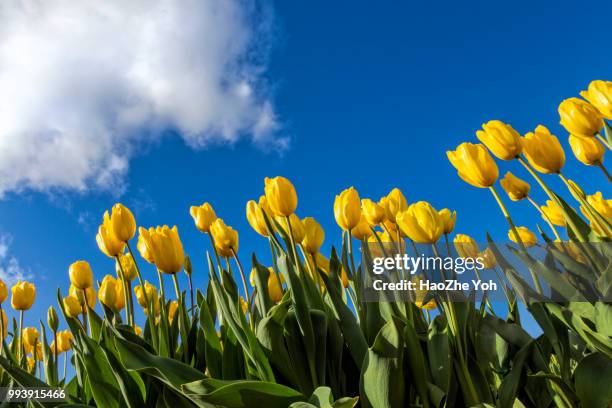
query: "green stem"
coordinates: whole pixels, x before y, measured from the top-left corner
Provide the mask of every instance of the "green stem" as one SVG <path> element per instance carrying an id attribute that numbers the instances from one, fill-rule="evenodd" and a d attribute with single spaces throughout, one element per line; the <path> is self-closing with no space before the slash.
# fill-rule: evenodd
<path id="1" fill-rule="evenodd" d="M 17 341 L 18 358 L 18 362 L 21 363 L 21 360 L 24 354 L 22 338 L 23 329 L 24 311 L 25 310 L 20 310 L 19 327 L 19 331 Z"/>
<path id="2" fill-rule="evenodd" d="M 601 169 L 601 170 L 607 178 L 609 182 L 612 182 L 612 177 L 605 167 L 601 161 L 600 161 L 595 164 Z"/>
<path id="3" fill-rule="evenodd" d="M 230 247 L 234 260 L 235 260 L 238 267 L 242 282 L 245 294 L 245 296 L 247 304 L 250 304 L 250 296 L 247 284 L 247 282 L 242 265 L 234 249 Z"/>
<path id="4" fill-rule="evenodd" d="M 612 150 L 612 148 L 606 139 L 599 133 L 598 132 L 595 136 L 608 150 Z"/>
<path id="5" fill-rule="evenodd" d="M 298 257 L 297 248 L 290 220 L 290 216 L 286 216 L 285 218 L 286 220 L 289 232 L 289 236 L 292 249 L 292 251 L 297 270 L 300 276 L 302 276 L 303 272 L 301 267 L 301 263 Z"/>
<path id="6" fill-rule="evenodd" d="M 191 274 L 188 274 L 188 282 L 190 294 L 191 311 L 192 319 L 195 317 L 195 313 L 194 296 L 193 286 Z"/>
<path id="7" fill-rule="evenodd" d="M 120 260 L 119 256 L 116 256 L 116 261 L 119 266 L 120 280 L 121 280 L 124 292 L 124 298 L 126 318 L 127 324 L 131 327 L 133 324 L 133 315 L 131 315 L 130 304 L 128 296 L 129 287 L 128 287 L 123 266 Z"/>

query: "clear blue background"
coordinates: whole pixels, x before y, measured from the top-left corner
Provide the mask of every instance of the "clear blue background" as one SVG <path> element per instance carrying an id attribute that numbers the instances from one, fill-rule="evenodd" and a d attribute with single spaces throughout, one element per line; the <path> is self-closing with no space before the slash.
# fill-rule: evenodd
<path id="1" fill-rule="evenodd" d="M 39 293 L 35 306 L 26 316 L 26 324 L 37 324 L 49 304 L 55 304 L 55 293 L 59 285 L 65 293 L 68 286 L 67 266 L 76 259 L 89 260 L 98 279 L 114 270 L 114 263 L 98 251 L 94 237 L 103 212 L 118 200 L 132 208 L 140 225 L 176 224 L 195 266 L 194 279 L 196 287 L 204 287 L 208 274 L 203 262 L 208 240 L 193 227 L 188 206 L 210 201 L 220 217 L 240 231 L 240 257 L 248 266 L 251 252 L 267 252 L 267 242 L 250 229 L 245 218 L 245 202 L 262 194 L 264 176 L 284 175 L 293 181 L 299 193 L 298 215 L 316 217 L 326 229 L 326 247 L 339 243 L 340 231 L 334 224 L 332 206 L 334 195 L 353 184 L 363 197 L 379 198 L 397 185 L 411 202 L 426 199 L 439 208 L 448 207 L 458 211 L 456 231 L 468 233 L 483 242 L 485 230 L 501 241 L 506 238 L 507 226 L 490 194 L 462 183 L 446 159 L 445 151 L 464 141 L 475 141 L 475 130 L 491 118 L 507 121 L 523 134 L 541 123 L 558 135 L 566 148 L 567 162 L 565 173 L 591 193 L 602 188 L 611 193 L 598 169 L 579 166 L 567 144 L 567 135 L 558 124 L 557 106 L 562 99 L 576 95 L 593 79 L 612 79 L 611 38 L 612 3 L 534 2 L 472 2 L 463 4 L 434 2 L 275 2 L 276 21 L 275 39 L 267 75 L 272 84 L 276 108 L 284 127 L 280 133 L 292 137 L 291 148 L 282 155 L 260 151 L 245 140 L 232 146 L 220 146 L 194 152 L 175 136 L 143 151 L 131 162 L 126 193 L 117 198 L 107 193 L 8 194 L 0 203 L 0 230 L 14 237 L 10 251 L 33 277 Z M 525 202 L 508 204 L 518 224 L 534 228 L 535 210 Z M 528 177 L 516 163 L 499 163 L 502 176 L 510 168 L 519 176 Z M 146 277 L 156 283 L 154 269 L 142 262 Z M 535 185 L 533 196 L 540 204 L 545 198 Z M 560 191 L 564 189 L 555 177 L 545 178 Z"/>

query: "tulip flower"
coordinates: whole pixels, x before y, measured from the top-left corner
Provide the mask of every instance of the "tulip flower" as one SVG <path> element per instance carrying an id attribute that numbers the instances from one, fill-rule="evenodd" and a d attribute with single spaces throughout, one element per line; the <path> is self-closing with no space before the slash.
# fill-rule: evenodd
<path id="1" fill-rule="evenodd" d="M 70 295 L 63 298 L 63 304 L 65 313 L 70 317 L 74 318 L 78 318 L 78 316 L 84 311 L 78 298 L 72 295 Z"/>
<path id="2" fill-rule="evenodd" d="M 569 135 L 569 144 L 576 158 L 585 165 L 599 165 L 603 162 L 603 158 L 605 153 L 605 149 L 601 142 L 594 138 L 584 138 L 572 135 Z"/>
<path id="3" fill-rule="evenodd" d="M 72 347 L 73 334 L 69 331 L 71 330 L 64 330 L 59 332 L 57 337 L 58 341 L 58 350 L 60 353 L 69 351 Z"/>
<path id="4" fill-rule="evenodd" d="M 351 235 L 355 238 L 361 241 L 367 240 L 373 233 L 371 228 L 364 215 L 362 214 L 360 221 L 357 226 L 351 229 Z"/>
<path id="5" fill-rule="evenodd" d="M 115 269 L 118 276 L 120 276 L 123 272 L 123 276 L 127 281 L 131 281 L 135 279 L 137 275 L 137 271 L 136 266 L 134 260 L 130 254 L 124 254 L 118 256 L 115 265 Z"/>
<path id="6" fill-rule="evenodd" d="M 204 233 L 210 233 L 210 227 L 217 218 L 216 214 L 213 208 L 210 204 L 206 202 L 199 206 L 190 206 L 190 214 L 193 219 L 197 229 Z"/>
<path id="7" fill-rule="evenodd" d="M 452 213 L 449 209 L 445 208 L 439 211 L 438 213 L 440 217 L 441 221 L 443 225 L 443 234 L 450 234 L 453 230 L 455 226 L 456 220 L 456 211 L 452 211 Z"/>
<path id="8" fill-rule="evenodd" d="M 612 199 L 604 199 L 602 193 L 599 191 L 594 194 L 586 197 L 587 202 L 603 217 L 608 220 L 612 220 Z"/>
<path id="9" fill-rule="evenodd" d="M 168 320 L 171 325 L 179 305 L 177 301 L 175 300 L 174 300 L 170 302 L 168 308 Z"/>
<path id="10" fill-rule="evenodd" d="M 277 216 L 287 217 L 296 211 L 298 200 L 296 190 L 290 181 L 283 177 L 279 176 L 274 178 L 264 178 L 265 185 L 264 190 L 266 199 L 272 213 L 272 215 Z"/>
<path id="11" fill-rule="evenodd" d="M 318 222 L 314 218 L 310 217 L 307 217 L 302 220 L 302 224 L 304 229 L 304 236 L 301 242 L 302 246 L 307 253 L 312 254 L 316 254 L 319 250 L 323 243 L 325 236 L 324 231 Z"/>
<path id="12" fill-rule="evenodd" d="M 483 251 L 478 254 L 478 258 L 481 258 L 481 260 L 483 264 L 485 269 L 492 269 L 496 267 L 497 265 L 497 261 L 495 256 L 491 248 L 488 247 Z"/>
<path id="13" fill-rule="evenodd" d="M 156 287 L 145 280 L 145 286 L 146 298 L 152 303 L 154 310 L 154 314 L 158 316 L 159 310 L 158 292 Z M 144 310 L 145 314 L 148 314 L 148 306 L 146 302 L 145 295 L 143 292 L 141 284 L 134 287 L 134 291 L 138 303 Z"/>
<path id="14" fill-rule="evenodd" d="M 399 227 L 404 234 L 415 242 L 431 244 L 435 243 L 444 232 L 444 225 L 440 216 L 433 206 L 427 202 L 423 201 L 418 202 L 410 205 L 407 210 L 401 212 L 396 216 L 396 220 Z"/>
<path id="15" fill-rule="evenodd" d="M 178 230 L 176 226 L 170 228 L 165 225 L 162 227 L 158 227 L 150 233 L 150 247 L 152 250 L 154 262 L 159 271 L 168 274 L 174 274 L 181 271 L 184 263 L 185 256 L 182 243 L 178 234 Z"/>
<path id="16" fill-rule="evenodd" d="M 350 231 L 358 225 L 361 218 L 361 204 L 358 192 L 352 187 L 351 187 L 341 192 L 340 194 L 335 197 L 334 206 L 334 214 L 337 224 L 344 230 Z"/>
<path id="17" fill-rule="evenodd" d="M 289 237 L 292 233 L 296 244 L 300 243 L 304 239 L 305 235 L 305 231 L 304 226 L 302 222 L 296 214 L 292 214 L 288 217 L 291 228 L 291 231 L 289 230 L 287 221 L 287 217 L 275 217 L 276 222 L 278 225 L 278 232 L 283 234 Z"/>
<path id="18" fill-rule="evenodd" d="M 136 230 L 136 223 L 133 215 L 129 209 L 118 202 L 113 207 L 111 211 L 111 216 L 112 230 L 115 238 L 122 242 L 127 242 L 134 237 Z"/>
<path id="19" fill-rule="evenodd" d="M 98 293 L 98 297 L 101 303 L 107 307 L 114 310 L 115 308 L 117 297 L 117 292 L 115 282 L 108 279 L 104 280 L 100 286 Z"/>
<path id="20" fill-rule="evenodd" d="M 362 199 L 361 206 L 363 215 L 370 226 L 374 227 L 378 225 L 384 221 L 386 212 L 384 208 L 372 200 L 370 199 Z"/>
<path id="21" fill-rule="evenodd" d="M 589 103 L 574 97 L 562 101 L 558 108 L 558 112 L 560 116 L 560 124 L 571 134 L 582 137 L 592 137 L 600 131 L 603 126 L 603 120 L 601 115 L 597 109 Z"/>
<path id="22" fill-rule="evenodd" d="M 269 218 L 270 214 L 270 211 L 268 206 L 266 200 L 265 196 L 261 196 L 258 203 L 253 200 L 247 201 L 246 211 L 247 219 L 251 227 L 259 234 L 265 237 L 269 236 L 268 228 L 264 218 L 264 211 Z"/>
<path id="23" fill-rule="evenodd" d="M 96 241 L 100 250 L 109 257 L 115 257 L 120 254 L 122 254 L 126 243 L 116 237 L 113 230 L 113 223 L 109 214 L 106 210 L 103 217 L 103 223 L 99 227 L 96 237 Z"/>
<path id="24" fill-rule="evenodd" d="M 238 253 L 238 245 L 239 241 L 238 232 L 231 227 L 226 225 L 222 219 L 218 217 L 211 226 L 211 234 L 214 241 L 215 247 L 221 256 L 229 258 L 233 255 L 233 252 Z"/>
<path id="25" fill-rule="evenodd" d="M 467 235 L 463 234 L 457 234 L 454 239 L 453 243 L 458 254 L 462 258 L 469 258 L 476 259 L 480 251 L 479 247 L 473 238 Z"/>
<path id="26" fill-rule="evenodd" d="M 34 327 L 27 327 L 23 329 L 22 334 L 22 338 L 23 344 L 31 348 L 35 348 L 37 341 L 38 343 L 39 335 L 38 330 Z"/>
<path id="27" fill-rule="evenodd" d="M 530 190 L 530 185 L 525 181 L 515 176 L 511 172 L 507 172 L 504 177 L 499 181 L 502 187 L 512 201 L 519 201 L 528 197 Z"/>
<path id="28" fill-rule="evenodd" d="M 59 323 L 59 319 L 56 312 L 55 308 L 51 305 L 48 309 L 47 316 L 47 322 L 50 329 L 54 332 L 56 332 L 58 328 Z"/>
<path id="29" fill-rule="evenodd" d="M 90 266 L 87 261 L 80 260 L 71 264 L 69 268 L 69 274 L 70 280 L 72 285 L 79 289 L 83 290 L 93 286 L 93 274 Z"/>
<path id="30" fill-rule="evenodd" d="M 150 263 L 154 264 L 155 260 L 154 259 L 154 255 L 152 249 L 152 245 L 150 237 L 153 232 L 154 232 L 154 228 L 146 229 L 142 227 L 139 227 L 139 235 L 137 243 L 137 248 L 143 259 Z"/>
<path id="31" fill-rule="evenodd" d="M 269 267 L 268 270 L 268 278 L 267 283 L 268 293 L 271 300 L 276 303 L 280 301 L 283 295 L 283 289 L 282 287 L 285 282 L 283 276 L 279 274 L 280 280 L 273 268 Z M 255 268 L 253 268 L 249 278 L 251 286 L 254 287 L 256 286 L 255 281 L 255 274 L 257 273 Z"/>
<path id="32" fill-rule="evenodd" d="M 612 81 L 593 80 L 589 85 L 587 91 L 581 91 L 579 94 L 598 110 L 601 115 L 608 119 L 612 119 Z"/>
<path id="33" fill-rule="evenodd" d="M 555 202 L 551 200 L 547 200 L 545 205 L 541 206 L 540 208 L 542 212 L 542 217 L 546 220 L 550 221 L 553 225 L 565 227 L 566 225 L 566 220 L 563 212 L 559 205 Z"/>
<path id="34" fill-rule="evenodd" d="M 12 294 L 11 303 L 13 309 L 21 311 L 29 310 L 33 304 L 36 296 L 36 289 L 34 284 L 24 281 L 18 281 L 11 289 Z"/>
<path id="35" fill-rule="evenodd" d="M 531 166 L 540 172 L 546 174 L 559 173 L 565 162 L 565 154 L 556 136 L 552 135 L 548 129 L 542 125 L 538 125 L 534 131 L 527 133 L 523 139 L 524 153 Z"/>
<path id="36" fill-rule="evenodd" d="M 452 165 L 457 169 L 459 177 L 469 184 L 481 188 L 487 188 L 493 185 L 497 179 L 499 174 L 498 168 L 494 160 L 486 149 L 483 144 L 462 143 L 457 147 L 455 151 L 447 151 L 447 156 Z"/>
<path id="37" fill-rule="evenodd" d="M 141 327 L 136 325 L 135 327 L 134 325 L 134 332 L 136 335 L 141 337 L 142 335 L 142 329 Z"/>
<path id="38" fill-rule="evenodd" d="M 316 264 L 316 268 L 322 270 L 326 275 L 330 275 L 330 260 L 320 253 L 317 253 L 313 258 L 313 264 L 317 263 Z M 346 272 L 342 266 L 341 267 L 340 276 L 341 282 L 344 288 L 348 288 L 350 283 Z M 373 239 L 374 237 L 369 238 Z"/>
<path id="39" fill-rule="evenodd" d="M 415 300 L 414 304 L 420 309 L 431 310 L 435 309 L 437 306 L 435 299 L 431 299 L 425 304 L 423 304 L 423 302 L 419 300 Z"/>
<path id="40" fill-rule="evenodd" d="M 105 275 L 102 281 L 98 295 L 101 302 L 110 308 L 118 311 L 123 309 L 125 306 L 125 296 L 124 287 L 120 279 L 116 279 L 111 275 Z M 108 296 L 114 297 L 114 302 L 110 302 L 110 297 L 108 303 L 109 304 L 102 302 L 102 288 L 106 284 L 108 287 L 108 291 L 114 290 L 114 295 L 110 294 Z"/>
<path id="41" fill-rule="evenodd" d="M 0 304 L 4 303 L 8 296 L 8 290 L 6 285 L 4 281 L 0 279 Z"/>
<path id="42" fill-rule="evenodd" d="M 537 238 L 534 233 L 530 231 L 527 227 L 521 226 L 516 227 L 516 231 L 525 247 L 528 248 L 534 246 L 537 242 Z M 508 236 L 511 241 L 518 243 L 515 235 L 511 229 L 508 233 Z"/>
<path id="43" fill-rule="evenodd" d="M 497 157 L 502 160 L 511 160 L 517 157 L 522 152 L 522 147 L 520 134 L 509 125 L 498 120 L 492 120 L 487 123 L 482 125 L 483 130 L 478 130 L 476 133 L 478 139 Z"/>
<path id="44" fill-rule="evenodd" d="M 69 295 L 73 296 L 78 299 L 81 306 L 85 306 L 85 303 L 87 303 L 87 306 L 92 309 L 95 307 L 96 301 L 96 291 L 93 286 L 88 288 L 84 290 L 79 289 L 71 284 L 69 290 Z"/>
<path id="45" fill-rule="evenodd" d="M 392 223 L 396 223 L 396 217 L 399 212 L 405 211 L 408 207 L 407 201 L 404 195 L 399 188 L 394 188 L 387 196 L 383 197 L 379 200 L 379 204 L 385 211 L 385 218 Z"/>

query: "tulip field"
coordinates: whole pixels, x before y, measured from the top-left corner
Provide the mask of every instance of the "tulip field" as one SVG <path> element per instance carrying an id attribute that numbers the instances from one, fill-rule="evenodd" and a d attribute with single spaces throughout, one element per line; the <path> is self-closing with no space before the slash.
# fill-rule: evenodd
<path id="1" fill-rule="evenodd" d="M 329 253 L 320 253 L 326 234 L 315 218 L 297 216 L 299 193 L 286 177 L 265 178 L 262 197 L 246 203 L 246 218 L 261 238 L 260 250 L 252 254 L 239 251 L 239 233 L 218 216 L 210 203 L 186 208 L 202 235 L 204 248 L 184 248 L 177 227 L 139 227 L 138 216 L 119 203 L 103 214 L 95 240 L 116 273 L 96 280 L 86 259 L 67 265 L 70 290 L 57 290 L 57 299 L 36 327 L 24 327 L 24 318 L 36 300 L 36 286 L 22 280 L 10 288 L 0 282 L 0 306 L 19 312 L 12 322 L 1 308 L 0 387 L 63 389 L 62 398 L 22 402 L 23 406 L 66 407 L 261 407 L 265 408 L 438 407 L 612 407 L 612 201 L 606 198 L 611 179 L 604 165 L 604 155 L 612 146 L 612 82 L 592 81 L 580 97 L 563 100 L 557 110 L 572 152 L 564 151 L 558 137 L 542 124 L 523 136 L 507 123 L 496 120 L 487 121 L 471 140 L 440 156 L 440 161 L 453 166 L 468 188 L 488 189 L 486 205 L 496 206 L 507 222 L 507 243 L 493 242 L 482 224 L 482 236 L 488 243 L 483 247 L 472 237 L 453 230 L 462 209 L 437 209 L 425 201 L 409 203 L 398 187 L 378 200 L 363 197 L 352 187 L 340 192 L 329 206 L 341 231 L 327 232 L 328 239 L 342 236 Z M 458 298 L 444 292 L 427 293 L 415 301 L 364 301 L 364 276 L 370 275 L 372 253 L 390 246 L 411 254 L 419 246 L 450 253 L 453 246 L 462 258 L 480 258 L 485 268 L 505 278 L 504 303 L 493 308 L 487 299 Z M 564 172 L 565 160 L 579 160 L 598 182 L 601 191 L 585 191 Z M 515 225 L 507 202 L 520 202 L 534 214 L 530 225 Z M 192 264 L 187 252 L 206 251 L 206 264 Z M 527 249 L 548 247 L 546 259 L 535 259 Z M 559 177 L 567 190 L 554 192 L 547 183 Z M 540 326 L 536 334 L 523 325 L 527 314 Z M 530 193 L 537 188 L 547 195 L 547 202 L 536 202 Z M 181 287 L 176 275 L 187 274 L 188 287 Z M 147 320 L 136 323 L 136 310 L 142 310 Z"/>

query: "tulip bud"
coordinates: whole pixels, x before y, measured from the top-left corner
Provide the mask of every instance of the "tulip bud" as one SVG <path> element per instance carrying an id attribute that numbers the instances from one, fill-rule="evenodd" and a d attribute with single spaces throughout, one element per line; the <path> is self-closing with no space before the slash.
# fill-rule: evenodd
<path id="1" fill-rule="evenodd" d="M 94 309 L 96 302 L 96 291 L 93 286 L 88 288 L 84 290 L 79 289 L 75 286 L 71 285 L 69 289 L 69 295 L 75 297 L 79 302 L 81 306 L 85 306 L 86 302 L 89 308 Z"/>
<path id="2" fill-rule="evenodd" d="M 66 352 L 70 350 L 72 346 L 73 335 L 72 334 L 69 330 L 59 331 L 57 336 L 58 342 L 58 352 Z"/>
<path id="3" fill-rule="evenodd" d="M 35 346 L 38 341 L 39 334 L 37 329 L 33 327 L 27 327 L 23 329 L 22 336 L 22 340 L 24 344 L 32 348 L 35 347 Z"/>
<path id="4" fill-rule="evenodd" d="M 351 229 L 351 235 L 357 239 L 361 241 L 367 240 L 373 233 L 369 224 L 365 218 L 362 213 L 360 221 L 357 226 Z"/>
<path id="5" fill-rule="evenodd" d="M 527 133 L 523 139 L 524 149 L 524 154 L 531 165 L 538 171 L 545 174 L 559 173 L 565 162 L 565 154 L 557 138 L 543 125 L 538 125 L 534 131 Z"/>
<path id="6" fill-rule="evenodd" d="M 497 261 L 495 256 L 492 250 L 488 247 L 477 256 L 482 260 L 485 269 L 493 269 L 497 265 Z"/>
<path id="7" fill-rule="evenodd" d="M 363 214 L 365 216 L 366 220 L 370 226 L 374 227 L 378 225 L 385 220 L 385 209 L 381 206 L 370 199 L 362 199 L 361 205 Z"/>
<path id="8" fill-rule="evenodd" d="M 99 226 L 98 233 L 96 236 L 96 241 L 100 250 L 109 257 L 115 257 L 118 255 L 122 254 L 125 246 L 125 242 L 116 237 L 113 228 L 113 223 L 109 214 L 106 210 L 103 217 L 103 223 Z"/>
<path id="9" fill-rule="evenodd" d="M 191 275 L 192 273 L 192 264 L 189 256 L 187 254 L 185 257 L 184 266 L 184 270 L 187 275 Z"/>
<path id="10" fill-rule="evenodd" d="M 47 318 L 47 322 L 49 327 L 53 332 L 57 332 L 59 324 L 59 322 L 57 314 L 53 306 L 50 306 L 48 309 Z"/>
<path id="11" fill-rule="evenodd" d="M 498 120 L 492 120 L 487 123 L 482 125 L 483 130 L 478 130 L 476 133 L 478 139 L 496 156 L 502 160 L 511 160 L 517 157 L 521 152 L 522 148 L 521 139 L 519 133 L 508 124 L 506 124 Z"/>
<path id="12" fill-rule="evenodd" d="M 290 181 L 283 177 L 279 176 L 271 179 L 266 177 L 264 181 L 265 185 L 264 189 L 267 202 L 273 215 L 286 217 L 294 213 L 297 207 L 297 194 L 294 187 Z"/>
<path id="13" fill-rule="evenodd" d="M 232 228 L 224 223 L 223 219 L 219 218 L 211 225 L 211 235 L 212 235 L 215 247 L 221 256 L 228 258 L 233 256 L 233 252 L 238 252 L 238 233 Z"/>
<path id="14" fill-rule="evenodd" d="M 168 307 L 168 320 L 171 325 L 173 321 L 173 320 L 177 310 L 178 310 L 178 303 L 176 300 L 172 300 L 174 301 L 171 301 Z"/>
<path id="15" fill-rule="evenodd" d="M 523 244 L 527 248 L 534 246 L 537 242 L 537 238 L 534 233 L 524 226 L 519 226 L 521 227 L 516 227 L 517 232 Z M 509 239 L 513 242 L 518 243 L 515 234 L 511 228 L 508 233 Z"/>
<path id="16" fill-rule="evenodd" d="M 103 281 L 98 292 L 98 296 L 101 303 L 107 307 L 115 310 L 116 298 L 116 293 L 115 282 L 110 280 L 105 280 L 107 281 Z"/>
<path id="17" fill-rule="evenodd" d="M 158 315 L 159 311 L 159 300 L 158 295 L 157 288 L 145 280 L 145 288 L 147 299 L 152 303 L 155 315 Z M 138 285 L 134 287 L 134 290 L 138 304 L 144 309 L 145 314 L 148 314 L 148 308 L 142 288 L 142 286 Z"/>
<path id="18" fill-rule="evenodd" d="M 127 242 L 134 237 L 136 230 L 136 223 L 133 215 L 129 209 L 118 202 L 112 207 L 111 214 L 112 229 L 116 239 L 123 242 Z"/>
<path id="19" fill-rule="evenodd" d="M 142 257 L 148 262 L 153 264 L 155 263 L 153 251 L 152 244 L 150 237 L 150 235 L 154 232 L 154 228 L 149 228 L 148 230 L 140 226 L 139 231 L 139 235 L 137 243 L 137 248 Z"/>
<path id="20" fill-rule="evenodd" d="M 109 285 L 109 290 L 113 289 L 115 293 L 114 296 L 115 300 L 113 306 L 105 305 L 118 311 L 122 310 L 125 306 L 125 300 L 123 283 L 120 279 L 116 279 L 111 275 L 105 275 L 102 281 L 100 288 L 104 285 Z"/>
<path id="21" fill-rule="evenodd" d="M 408 207 L 407 201 L 404 195 L 399 188 L 394 188 L 388 195 L 380 199 L 379 204 L 385 211 L 385 216 L 386 220 L 392 223 L 396 223 L 396 217 L 398 213 L 403 211 L 407 209 Z"/>
<path id="22" fill-rule="evenodd" d="M 397 223 L 401 231 L 408 237 L 417 243 L 423 243 L 432 244 L 436 242 L 442 234 L 444 230 L 444 225 L 438 213 L 432 205 L 424 201 L 420 201 L 410 205 L 408 209 L 398 214 L 396 218 Z"/>
<path id="23" fill-rule="evenodd" d="M 243 313 L 246 314 L 248 310 L 248 304 L 245 299 L 241 296 L 240 295 L 239 300 L 240 306 Z"/>
<path id="24" fill-rule="evenodd" d="M 0 279 L 0 304 L 4 303 L 8 296 L 8 291 L 6 285 L 4 281 Z"/>
<path id="25" fill-rule="evenodd" d="M 304 231 L 304 236 L 301 242 L 302 246 L 306 252 L 312 254 L 316 254 L 319 250 L 323 243 L 325 235 L 324 231 L 318 222 L 314 218 L 310 217 L 307 217 L 302 220 Z"/>
<path id="26" fill-rule="evenodd" d="M 129 254 L 118 255 L 118 259 L 115 262 L 115 269 L 118 276 L 122 276 L 120 275 L 123 274 L 123 276 L 127 281 L 131 281 L 135 279 L 137 275 L 137 271 L 135 263 L 131 255 Z"/>
<path id="27" fill-rule="evenodd" d="M 519 201 L 527 197 L 530 191 L 530 185 L 523 180 L 515 176 L 511 172 L 507 172 L 504 177 L 504 178 L 499 181 L 502 187 L 512 201 Z"/>
<path id="28" fill-rule="evenodd" d="M 487 188 L 493 185 L 497 179 L 499 174 L 498 168 L 494 160 L 486 149 L 484 145 L 480 144 L 463 143 L 454 151 L 447 151 L 447 156 L 452 165 L 457 169 L 459 177 L 469 184 L 481 188 Z"/>
<path id="29" fill-rule="evenodd" d="M 358 192 L 352 186 L 336 196 L 334 203 L 334 214 L 337 224 L 343 229 L 349 231 L 356 227 L 359 223 L 361 216 L 360 200 Z"/>
<path id="30" fill-rule="evenodd" d="M 587 91 L 580 92 L 580 95 L 591 103 L 599 112 L 603 116 L 608 119 L 612 119 L 612 82 L 599 80 L 594 80 L 589 85 Z"/>
<path id="31" fill-rule="evenodd" d="M 600 141 L 594 138 L 586 138 L 570 135 L 569 138 L 569 144 L 576 158 L 585 165 L 597 165 L 603 163 L 603 158 L 606 150 Z"/>
<path id="32" fill-rule="evenodd" d="M 247 201 L 246 211 L 247 219 L 251 227 L 259 234 L 265 237 L 269 236 L 268 228 L 264 218 L 264 211 L 269 217 L 269 209 L 266 200 L 265 196 L 261 196 L 258 203 L 253 200 Z"/>
<path id="33" fill-rule="evenodd" d="M 65 312 L 69 317 L 76 318 L 83 312 L 83 310 L 79 301 L 75 296 L 70 295 L 63 298 L 63 304 Z"/>
<path id="34" fill-rule="evenodd" d="M 458 254 L 462 258 L 469 258 L 476 259 L 480 251 L 478 246 L 474 239 L 468 235 L 462 234 L 457 234 L 453 241 L 455 248 Z"/>
<path id="35" fill-rule="evenodd" d="M 11 289 L 12 294 L 11 303 L 12 307 L 16 310 L 29 310 L 33 304 L 36 296 L 36 289 L 34 284 L 24 281 L 18 281 Z"/>
<path id="36" fill-rule="evenodd" d="M 455 226 L 456 220 L 456 211 L 452 211 L 452 213 L 449 209 L 445 208 L 438 212 L 443 226 L 443 230 L 444 234 L 450 234 L 453 230 Z"/>
<path id="37" fill-rule="evenodd" d="M 541 206 L 540 208 L 542 212 L 542 218 L 550 222 L 555 225 L 563 227 L 567 226 L 566 225 L 566 220 L 564 214 L 562 210 L 557 203 L 551 200 L 547 200 L 545 205 Z"/>
<path id="38" fill-rule="evenodd" d="M 569 188 L 570 192 L 574 198 L 578 201 L 580 201 L 584 199 L 586 199 L 586 195 L 584 191 L 573 181 L 572 180 L 568 180 Z"/>
<path id="39" fill-rule="evenodd" d="M 155 263 L 159 271 L 168 274 L 174 274 L 180 272 L 182 269 L 185 257 L 182 243 L 178 234 L 178 230 L 176 226 L 170 228 L 165 225 L 162 227 L 157 227 L 150 234 L 150 241 Z"/>
<path id="40" fill-rule="evenodd" d="M 578 98 L 569 98 L 561 102 L 558 108 L 558 112 L 560 116 L 560 124 L 571 134 L 583 137 L 592 137 L 602 129 L 603 125 L 603 119 L 597 109 L 588 103 Z"/>
<path id="41" fill-rule="evenodd" d="M 70 280 L 72 285 L 79 289 L 86 289 L 93 286 L 93 274 L 91 269 L 89 263 L 85 261 L 80 260 L 71 264 L 69 268 L 69 274 Z"/>
<path id="42" fill-rule="evenodd" d="M 302 222 L 296 214 L 292 214 L 288 217 L 291 230 L 288 228 L 287 217 L 274 217 L 277 223 L 279 228 L 279 232 L 281 232 L 288 237 L 292 234 L 297 245 L 304 239 L 305 234 L 304 227 Z"/>
<path id="43" fill-rule="evenodd" d="M 197 229 L 204 233 L 210 232 L 210 227 L 217 217 L 213 208 L 209 203 L 204 203 L 200 206 L 190 206 L 190 214 L 193 219 Z"/>
<path id="44" fill-rule="evenodd" d="M 142 336 L 142 329 L 141 327 L 136 325 L 135 327 L 134 325 L 134 333 L 138 336 Z"/>

